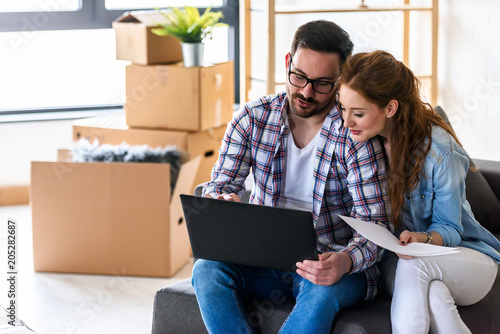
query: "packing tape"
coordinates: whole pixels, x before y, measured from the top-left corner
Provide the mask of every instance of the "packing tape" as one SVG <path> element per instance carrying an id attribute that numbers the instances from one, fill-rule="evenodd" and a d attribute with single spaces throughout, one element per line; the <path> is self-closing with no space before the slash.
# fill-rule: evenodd
<path id="1" fill-rule="evenodd" d="M 217 98 L 215 102 L 215 118 L 214 122 L 217 127 L 221 125 L 222 125 L 222 100 L 221 98 Z"/>
<path id="2" fill-rule="evenodd" d="M 163 66 L 157 66 L 157 72 L 158 84 L 162 86 L 167 86 L 168 76 L 169 75 L 167 67 Z"/>
<path id="3" fill-rule="evenodd" d="M 217 90 L 221 90 L 223 81 L 223 75 L 220 73 L 216 73 L 215 76 L 215 89 Z"/>

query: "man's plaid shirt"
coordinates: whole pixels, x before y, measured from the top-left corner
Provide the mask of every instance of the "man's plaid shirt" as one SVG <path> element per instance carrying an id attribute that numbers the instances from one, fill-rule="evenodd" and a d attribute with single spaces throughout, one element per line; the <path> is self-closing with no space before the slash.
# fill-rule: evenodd
<path id="1" fill-rule="evenodd" d="M 366 299 L 371 299 L 376 295 L 379 272 L 375 265 L 382 255 L 382 249 L 355 232 L 338 215 L 349 216 L 376 223 L 387 227 L 389 222 L 389 210 L 388 199 L 382 190 L 386 175 L 385 163 L 382 146 L 378 138 L 362 143 L 355 142 L 351 137 L 349 131 L 342 126 L 342 120 L 335 106 L 327 115 L 321 130 L 318 146 L 314 171 L 313 214 L 319 252 L 343 251 L 349 254 L 353 263 L 352 272 L 366 271 L 368 283 Z M 232 120 L 227 129 L 219 153 L 219 158 L 212 171 L 212 181 L 205 185 L 204 194 L 241 193 L 245 190 L 244 182 L 251 170 L 254 178 L 250 203 L 275 207 L 279 205 L 287 140 L 290 131 L 284 120 L 288 111 L 288 101 L 285 91 L 277 95 L 272 95 L 247 103 Z"/>

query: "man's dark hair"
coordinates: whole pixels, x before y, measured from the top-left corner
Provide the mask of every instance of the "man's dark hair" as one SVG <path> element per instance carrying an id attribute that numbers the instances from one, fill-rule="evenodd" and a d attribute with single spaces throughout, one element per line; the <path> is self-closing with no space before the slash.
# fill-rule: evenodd
<path id="1" fill-rule="evenodd" d="M 340 55 L 341 65 L 352 55 L 353 45 L 348 33 L 336 24 L 332 22 L 324 20 L 318 20 L 309 22 L 299 27 L 294 36 L 291 48 L 291 56 L 293 57 L 298 48 L 306 48 L 318 52 L 333 53 L 337 53 Z"/>

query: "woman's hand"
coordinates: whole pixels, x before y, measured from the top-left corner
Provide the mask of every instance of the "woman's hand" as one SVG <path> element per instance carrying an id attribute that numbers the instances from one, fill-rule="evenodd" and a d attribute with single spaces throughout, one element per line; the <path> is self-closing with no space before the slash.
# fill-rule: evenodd
<path id="1" fill-rule="evenodd" d="M 422 234 L 420 233 L 415 232 L 411 232 L 407 230 L 405 230 L 400 234 L 399 241 L 400 239 L 400 244 L 404 246 L 412 242 L 426 242 L 426 240 L 419 240 L 419 239 Z M 413 256 L 405 255 L 397 253 L 396 254 L 400 259 L 408 260 L 413 258 Z"/>
<path id="2" fill-rule="evenodd" d="M 429 237 L 425 233 L 421 232 L 411 232 L 406 230 L 401 233 L 399 238 L 401 245 L 406 245 L 409 243 L 414 242 L 427 243 Z M 429 232 L 432 235 L 431 242 L 434 245 L 443 246 L 444 242 L 442 236 L 438 232 L 433 231 Z M 396 253 L 400 258 L 405 259 L 409 259 L 413 258 L 412 256 L 404 255 Z"/>
<path id="3" fill-rule="evenodd" d="M 422 234 L 420 233 L 415 232 L 411 232 L 407 230 L 406 230 L 402 232 L 399 237 L 400 243 L 402 245 L 407 245 L 408 243 L 415 242 L 426 242 L 427 240 L 425 235 L 424 234 L 425 240 L 420 240 L 419 241 L 419 236 L 421 238 Z"/>

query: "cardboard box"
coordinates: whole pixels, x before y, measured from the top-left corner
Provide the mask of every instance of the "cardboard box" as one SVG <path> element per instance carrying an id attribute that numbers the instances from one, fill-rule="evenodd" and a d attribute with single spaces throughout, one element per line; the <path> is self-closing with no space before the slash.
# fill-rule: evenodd
<path id="1" fill-rule="evenodd" d="M 111 115 L 84 119 L 73 122 L 73 140 L 76 141 L 82 138 L 86 138 L 92 143 L 96 138 L 100 144 L 106 144 L 117 145 L 124 142 L 131 145 L 147 145 L 151 147 L 174 145 L 180 150 L 188 152 L 191 158 L 201 155 L 205 158 L 201 161 L 195 180 L 195 184 L 198 184 L 209 181 L 211 177 L 211 171 L 218 157 L 218 152 L 226 129 L 226 125 L 219 127 L 198 132 L 172 131 L 155 129 L 133 128 L 129 127 L 125 121 L 125 115 L 121 114 L 113 114 Z"/>
<path id="2" fill-rule="evenodd" d="M 199 131 L 222 126 L 231 120 L 233 114 L 234 94 L 234 67 L 233 62 L 226 62 L 210 66 L 186 68 L 181 64 L 141 66 L 137 65 L 130 65 L 126 67 L 126 100 L 125 107 L 127 124 L 136 127 L 161 128 L 176 130 Z"/>
<path id="3" fill-rule="evenodd" d="M 120 60 L 128 60 L 133 63 L 147 65 L 147 64 L 172 63 L 182 61 L 182 53 L 180 40 L 171 36 L 159 36 L 152 33 L 150 30 L 159 24 L 166 21 L 165 17 L 155 11 L 134 11 L 130 12 L 126 12 L 112 23 L 116 37 L 116 57 Z"/>
<path id="4" fill-rule="evenodd" d="M 194 178 L 202 157 L 197 157 L 182 166 L 177 184 L 172 196 L 170 190 L 170 166 L 166 164 L 144 163 L 81 163 L 59 162 L 31 162 L 31 200 L 33 235 L 34 267 L 35 271 L 96 274 L 171 277 L 191 259 L 191 249 L 179 197 L 179 193 L 192 193 L 194 186 Z"/>

